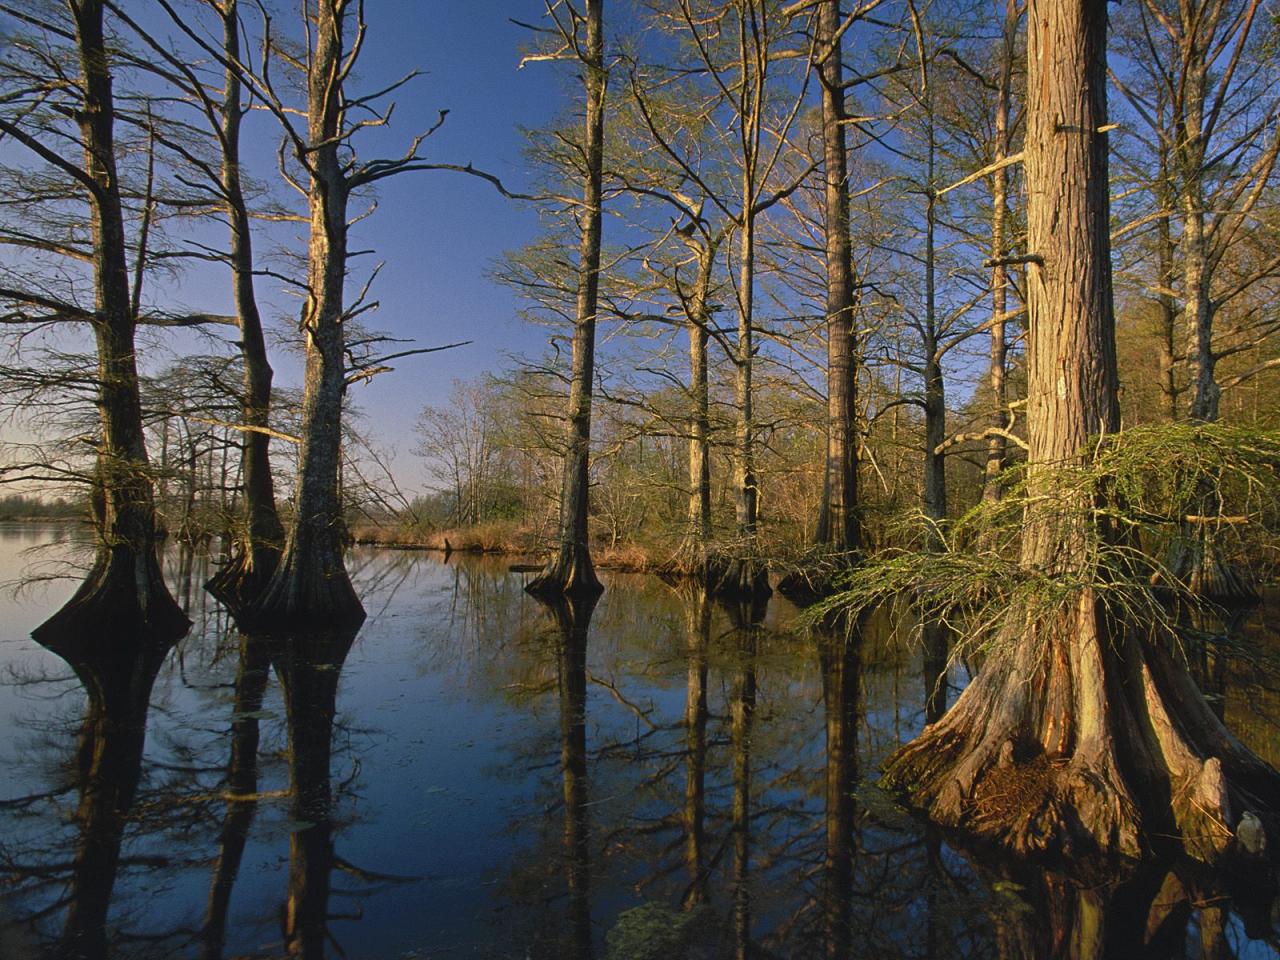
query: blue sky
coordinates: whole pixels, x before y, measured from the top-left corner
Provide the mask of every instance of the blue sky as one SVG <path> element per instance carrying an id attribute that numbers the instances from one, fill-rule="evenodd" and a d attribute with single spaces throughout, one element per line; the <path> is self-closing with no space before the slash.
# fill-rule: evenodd
<path id="1" fill-rule="evenodd" d="M 375 263 L 384 263 L 371 295 L 382 307 L 363 318 L 370 327 L 429 346 L 464 340 L 474 343 L 451 351 L 396 361 L 397 370 L 353 388 L 353 400 L 365 416 L 364 429 L 396 450 L 396 477 L 411 491 L 422 489 L 424 465 L 412 454 L 414 421 L 424 405 L 444 403 L 453 379 L 471 379 L 504 366 L 508 354 L 536 351 L 546 332 L 525 326 L 516 315 L 520 305 L 509 290 L 488 278 L 496 259 L 532 239 L 539 228 L 536 212 L 504 197 L 485 181 L 452 172 L 411 172 L 379 183 L 376 212 L 353 228 L 350 248 L 374 251 L 352 262 L 352 296 Z M 542 125 L 570 105 L 573 77 L 557 65 L 537 62 L 519 69 L 521 47 L 531 35 L 510 18 L 536 23 L 544 7 L 536 0 L 374 0 L 367 4 L 368 38 L 348 95 L 380 88 L 416 68 L 423 73 L 393 95 L 396 105 L 390 126 L 363 135 L 355 142 L 363 158 L 399 156 L 414 135 L 435 125 L 441 109 L 450 110 L 444 125 L 423 145 L 422 156 L 432 162 L 475 164 L 517 189 L 527 183 L 521 129 Z M 192 269 L 172 289 L 154 290 L 154 298 L 174 296 L 190 308 L 231 311 L 226 271 Z M 246 126 L 245 157 L 260 180 L 272 180 L 279 132 L 274 120 L 262 114 Z M 292 327 L 298 306 L 277 282 L 264 278 L 258 283 L 265 314 L 287 333 Z M 297 385 L 301 378 L 300 357 L 276 350 L 271 357 L 279 385 Z M 352 202 L 352 215 L 363 212 L 365 204 Z M 267 249 L 265 230 L 258 251 Z M 177 36 L 171 25 L 161 33 Z"/>

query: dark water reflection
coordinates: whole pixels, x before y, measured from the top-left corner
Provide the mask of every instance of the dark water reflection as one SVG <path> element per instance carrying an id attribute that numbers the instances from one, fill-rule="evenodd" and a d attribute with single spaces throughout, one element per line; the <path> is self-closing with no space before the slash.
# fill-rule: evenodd
<path id="1" fill-rule="evenodd" d="M 199 587 L 210 570 L 206 556 L 175 551 L 165 567 L 195 626 L 177 643 L 104 636 L 51 652 L 25 636 L 62 598 L 55 587 L 5 607 L 0 718 L 10 733 L 0 750 L 0 889 L 27 942 L 0 939 L 0 956 L 131 957 L 575 958 L 676 957 L 1274 957 L 1269 897 L 1231 898 L 1223 883 L 1183 867 L 1144 870 L 1119 886 L 1094 886 L 957 852 L 938 833 L 903 814 L 872 783 L 881 758 L 925 723 L 926 691 L 940 689 L 937 642 L 922 656 L 907 627 L 882 614 L 853 638 L 792 632 L 793 609 L 777 599 L 764 611 L 728 609 L 650 578 L 614 576 L 599 604 L 542 606 L 501 563 L 364 550 L 351 558 L 370 618 L 355 635 L 243 636 Z M 1204 666 L 1229 723 L 1275 762 L 1274 696 L 1211 658 Z M 15 576 L 18 548 L 49 541 L 49 531 L 0 531 L 0 576 Z M 950 697 L 964 675 L 952 667 Z"/>

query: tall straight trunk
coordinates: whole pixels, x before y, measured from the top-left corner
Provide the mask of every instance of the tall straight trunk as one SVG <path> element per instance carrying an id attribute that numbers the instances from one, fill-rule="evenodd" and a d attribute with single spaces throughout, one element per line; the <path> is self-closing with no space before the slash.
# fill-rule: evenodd
<path id="1" fill-rule="evenodd" d="M 548 594 L 561 593 L 581 595 L 599 593 L 603 588 L 595 575 L 589 548 L 589 469 L 594 361 L 602 228 L 602 185 L 605 99 L 607 82 L 604 60 L 603 29 L 603 0 L 586 0 L 586 44 L 581 58 L 586 101 L 583 152 L 586 166 L 580 222 L 579 269 L 565 456 L 560 503 L 559 546 L 543 571 L 526 587 L 530 592 Z"/>
<path id="2" fill-rule="evenodd" d="M 1007 426 L 1007 397 L 1006 376 L 1008 341 L 1005 317 L 1008 311 L 1009 272 L 1003 259 L 1007 254 L 1008 167 L 1000 167 L 992 176 L 992 257 L 995 262 L 992 270 L 991 289 L 993 314 L 990 335 L 989 381 L 991 392 L 991 428 L 1002 432 Z M 1009 154 L 1011 147 L 1010 122 L 1012 91 L 1012 74 L 1015 52 L 1018 15 L 1016 0 L 1006 0 L 1002 36 L 1000 70 L 998 81 L 995 123 L 995 162 L 1003 161 Z M 983 501 L 990 504 L 998 501 L 1002 494 L 1000 475 L 1006 466 L 1007 440 L 1002 434 L 993 432 L 988 439 L 987 458 L 984 470 Z"/>
<path id="3" fill-rule="evenodd" d="M 755 438 L 753 374 L 754 360 L 753 293 L 755 262 L 755 216 L 746 211 L 739 235 L 739 301 L 734 388 L 738 415 L 735 430 L 734 494 L 736 530 L 745 550 L 749 551 L 754 547 L 758 526 L 759 490 L 755 469 Z"/>
<path id="4" fill-rule="evenodd" d="M 1054 471 L 1084 463 L 1092 436 L 1115 434 L 1119 424 L 1110 261 L 1106 122 L 1106 5 L 1096 0 L 1029 0 L 1026 163 L 1029 251 L 1035 258 L 1028 272 L 1028 372 L 1029 486 L 1020 562 L 1029 575 L 1075 586 L 1058 601 L 1008 613 L 978 674 L 950 711 L 887 761 L 886 778 L 942 823 L 967 829 L 1020 854 L 1137 857 L 1160 845 L 1178 841 L 1190 855 L 1218 860 L 1232 844 L 1231 830 L 1245 810 L 1272 811 L 1280 801 L 1280 776 L 1227 733 L 1170 650 L 1174 640 L 1108 609 L 1092 581 L 1101 573 L 1089 566 L 1089 554 L 1118 536 L 1099 517 L 1099 505 L 1087 490 L 1063 488 Z"/>
<path id="5" fill-rule="evenodd" d="M 1184 320 L 1190 346 L 1194 377 L 1190 415 L 1193 419 L 1211 422 L 1217 420 L 1220 394 L 1215 375 L 1216 358 L 1212 342 L 1214 306 L 1211 295 L 1211 266 L 1209 262 L 1204 181 L 1207 174 L 1204 117 L 1208 66 L 1205 62 L 1206 53 L 1197 35 L 1198 24 L 1185 24 L 1182 55 L 1188 65 L 1179 126 L 1180 142 L 1178 147 L 1182 194 L 1183 222 L 1180 244 L 1182 248 Z"/>
<path id="6" fill-rule="evenodd" d="M 846 131 L 847 125 L 838 0 L 822 0 L 818 7 L 816 45 L 819 52 L 824 166 L 824 210 L 826 285 L 827 373 L 827 444 L 823 494 L 814 541 L 842 553 L 859 550 L 861 543 L 858 513 L 856 412 L 857 377 L 853 325 L 855 300 L 851 242 Z"/>
<path id="7" fill-rule="evenodd" d="M 241 606 L 266 585 L 276 568 L 284 542 L 284 529 L 277 512 L 268 437 L 273 371 L 269 363 L 254 285 L 254 261 L 250 218 L 241 180 L 240 140 L 243 115 L 240 74 L 235 67 L 225 70 L 221 138 L 222 154 L 221 183 L 230 229 L 230 254 L 243 369 L 241 420 L 247 429 L 242 438 L 241 479 L 244 488 L 243 521 L 237 557 L 208 583 L 211 591 L 234 606 Z M 229 0 L 220 8 L 224 31 L 224 51 L 230 64 L 240 63 L 240 33 L 237 0 Z"/>
<path id="8" fill-rule="evenodd" d="M 941 524 L 946 520 L 947 498 L 944 454 L 939 450 L 946 438 L 945 388 L 941 364 L 942 350 L 939 340 L 936 295 L 936 259 L 937 194 L 935 189 L 936 149 L 933 107 L 930 99 L 927 110 L 928 133 L 926 203 L 925 268 L 925 325 L 923 347 L 925 438 L 923 456 L 923 512 L 930 522 L 927 541 L 930 550 L 938 551 L 942 549 Z"/>
<path id="9" fill-rule="evenodd" d="M 688 487 L 687 520 L 685 539 L 678 564 L 705 579 L 707 573 L 708 549 L 712 536 L 711 503 L 709 397 L 709 376 L 707 351 L 709 318 L 708 301 L 720 239 L 716 235 L 697 246 L 698 271 L 686 309 L 690 364 L 689 392 Z"/>
<path id="10" fill-rule="evenodd" d="M 345 104 L 342 89 L 344 4 L 337 0 L 319 0 L 314 24 L 315 46 L 308 74 L 308 150 L 310 235 L 308 253 L 308 294 L 302 316 L 306 353 L 300 453 L 294 511 L 285 552 L 269 584 L 247 612 L 255 628 L 275 625 L 328 627 L 362 621 L 365 613 L 344 566 L 345 529 L 341 501 L 341 428 L 346 381 L 345 372 L 344 284 L 346 279 L 348 190 L 340 148 Z"/>
<path id="11" fill-rule="evenodd" d="M 114 105 L 109 55 L 104 38 L 102 0 L 72 2 L 84 100 L 78 119 L 84 151 L 84 170 L 93 184 L 90 195 L 95 311 L 92 325 L 96 343 L 100 434 L 94 483 L 100 540 L 92 569 L 72 598 L 33 633 L 39 638 L 100 629 L 105 622 L 122 629 L 151 630 L 177 637 L 189 624 L 164 584 L 156 555 L 157 542 L 152 482 L 142 419 L 134 338 L 136 321 L 130 290 L 121 188 L 117 173 L 114 134 Z"/>
<path id="12" fill-rule="evenodd" d="M 714 594 L 735 600 L 750 600 L 771 594 L 766 564 L 760 560 L 758 543 L 759 491 L 755 467 L 755 438 L 753 374 L 754 358 L 753 289 L 755 270 L 755 214 L 750 198 L 755 194 L 750 163 L 743 174 L 744 209 L 739 227 L 738 303 L 737 340 L 733 358 L 735 367 L 734 388 L 736 415 L 734 443 L 733 488 L 737 542 L 732 555 L 716 557 L 710 560 L 708 582 Z"/>
<path id="13" fill-rule="evenodd" d="M 1159 377 L 1161 413 L 1166 421 L 1173 422 L 1180 418 L 1179 404 L 1180 392 L 1177 382 L 1178 315 L 1172 290 L 1175 279 L 1175 257 L 1176 247 L 1172 234 L 1171 219 L 1175 196 L 1169 180 L 1170 175 L 1167 150 L 1161 139 L 1160 183 L 1156 193 L 1163 214 L 1157 222 L 1157 259 L 1158 281 L 1163 291 L 1158 295 Z"/>
<path id="14" fill-rule="evenodd" d="M 740 149 L 740 213 L 735 225 L 738 231 L 737 312 L 737 337 L 733 354 L 736 415 L 734 444 L 733 489 L 737 542 L 732 555 L 713 557 L 708 581 L 715 594 L 740 602 L 769 597 L 768 568 L 759 555 L 758 530 L 760 493 L 755 468 L 756 425 L 754 411 L 754 290 L 758 215 L 761 211 L 762 169 L 761 165 L 762 115 L 768 60 L 761 8 L 753 1 L 736 6 L 739 60 L 734 107 Z"/>
<path id="15" fill-rule="evenodd" d="M 1183 249 L 1183 266 L 1184 322 L 1189 334 L 1193 360 L 1194 378 L 1190 416 L 1194 419 L 1209 422 L 1217 421 L 1221 390 L 1215 377 L 1216 357 L 1213 348 L 1213 306 L 1210 293 L 1210 275 L 1207 262 L 1205 231 L 1205 213 L 1199 190 L 1195 188 L 1184 197 L 1184 221 L 1181 242 Z"/>

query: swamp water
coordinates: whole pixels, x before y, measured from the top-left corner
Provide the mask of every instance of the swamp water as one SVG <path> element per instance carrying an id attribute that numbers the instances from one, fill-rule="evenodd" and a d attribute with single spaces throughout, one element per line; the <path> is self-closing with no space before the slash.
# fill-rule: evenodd
<path id="1" fill-rule="evenodd" d="M 908 626 L 878 617 L 856 645 L 793 631 L 794 608 L 776 597 L 763 613 L 722 608 L 648 577 L 611 575 L 595 609 L 541 606 L 503 562 L 362 548 L 348 559 L 369 617 L 355 637 L 245 638 L 199 586 L 211 571 L 208 559 L 174 551 L 165 559 L 172 586 L 195 625 L 164 657 L 136 657 L 122 683 L 105 666 L 77 670 L 27 637 L 72 591 L 74 580 L 33 587 L 0 605 L 0 911 L 16 924 L 0 937 L 2 960 L 42 956 L 86 958 L 344 956 L 362 960 L 463 957 L 533 958 L 828 957 L 1277 957 L 1276 911 L 1268 895 L 1239 897 L 1185 865 L 1142 870 L 1120 886 L 1099 886 L 958 851 L 874 787 L 879 761 L 923 726 L 926 677 Z M 1213 669 L 1228 724 L 1275 765 L 1279 759 L 1276 694 Z M 0 580 L 76 558 L 69 528 L 0 527 Z M 1251 629 L 1261 643 L 1275 643 L 1275 628 L 1260 614 Z M 951 699 L 965 674 L 953 667 Z"/>

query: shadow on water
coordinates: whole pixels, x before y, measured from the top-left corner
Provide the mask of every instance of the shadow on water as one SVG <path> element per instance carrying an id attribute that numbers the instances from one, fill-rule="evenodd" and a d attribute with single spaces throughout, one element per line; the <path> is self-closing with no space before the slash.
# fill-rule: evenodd
<path id="1" fill-rule="evenodd" d="M 900 610 L 881 610 L 851 630 L 794 630 L 790 604 L 726 605 L 687 585 L 671 587 L 653 578 L 615 576 L 599 601 L 536 603 L 500 561 L 363 550 L 350 561 L 371 616 L 358 634 L 244 635 L 200 590 L 203 558 L 174 552 L 164 567 L 194 628 L 187 639 L 106 634 L 60 641 L 5 647 L 9 682 L 0 692 L 20 731 L 0 768 L 0 892 L 44 959 L 117 960 L 330 957 L 411 960 L 456 956 L 586 960 L 836 958 L 1257 958 L 1279 956 L 1270 876 L 1207 874 L 1186 863 L 1148 865 L 1119 881 L 1068 877 L 994 859 L 914 819 L 875 785 L 879 761 L 946 708 L 968 673 L 947 659 L 950 638 L 922 635 Z M 1274 685 L 1228 655 L 1232 645 L 1212 639 L 1202 651 L 1201 677 L 1238 735 L 1275 752 Z M 1222 635 L 1258 630 L 1257 620 L 1214 627 Z M 2 958 L 27 957 L 0 936 Z"/>

